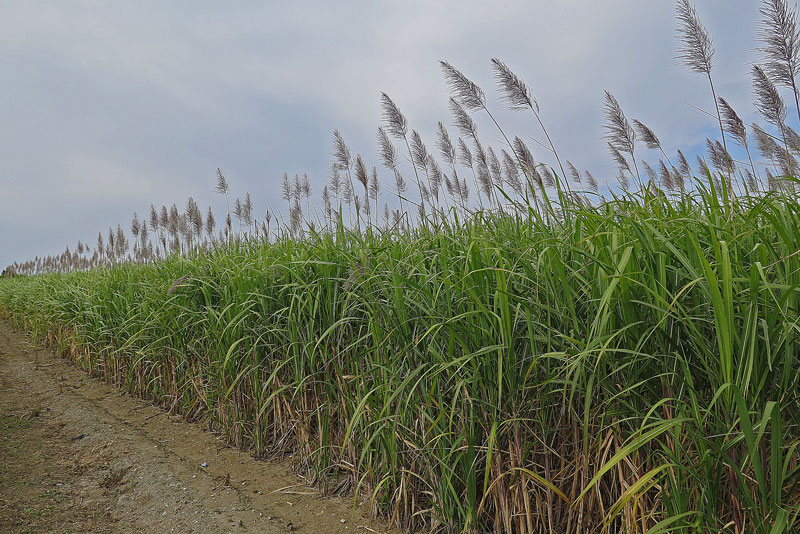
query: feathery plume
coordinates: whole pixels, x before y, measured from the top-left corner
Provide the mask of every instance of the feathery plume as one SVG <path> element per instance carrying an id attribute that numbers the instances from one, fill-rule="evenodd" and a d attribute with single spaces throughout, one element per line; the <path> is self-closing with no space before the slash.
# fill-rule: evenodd
<path id="1" fill-rule="evenodd" d="M 373 165 L 369 189 L 369 195 L 373 200 L 377 202 L 377 199 L 380 192 L 380 184 L 376 167 Z"/>
<path id="2" fill-rule="evenodd" d="M 330 195 L 328 185 L 323 186 L 322 194 L 323 210 L 329 220 L 332 212 L 331 203 Z"/>
<path id="3" fill-rule="evenodd" d="M 229 191 L 229 185 L 225 177 L 220 168 L 217 168 L 217 179 L 216 192 L 220 194 L 227 195 Z"/>
<path id="4" fill-rule="evenodd" d="M 683 152 L 679 149 L 677 150 L 678 158 L 678 162 L 679 166 L 678 169 L 682 175 L 688 178 L 692 176 L 691 168 Z"/>
<path id="5" fill-rule="evenodd" d="M 197 204 L 195 200 L 194 200 L 192 196 L 190 196 L 189 198 L 188 196 L 186 207 L 184 211 L 188 217 L 191 217 L 194 213 L 194 212 L 197 208 Z"/>
<path id="6" fill-rule="evenodd" d="M 297 234 L 301 230 L 302 220 L 302 208 L 298 199 L 295 198 L 289 212 L 290 225 L 290 229 L 293 234 Z"/>
<path id="7" fill-rule="evenodd" d="M 493 182 L 498 184 L 502 183 L 501 169 L 501 165 L 499 160 L 496 154 L 490 145 L 487 150 L 487 157 L 489 170 L 491 174 Z"/>
<path id="8" fill-rule="evenodd" d="M 723 119 L 724 124 L 728 132 L 740 145 L 745 146 L 747 145 L 747 137 L 745 125 L 736 112 L 724 98 L 719 97 L 718 100 Z"/>
<path id="9" fill-rule="evenodd" d="M 430 192 L 438 203 L 439 198 L 439 193 L 443 179 L 443 175 L 439 166 L 432 155 L 428 154 L 427 157 L 426 167 L 429 178 L 430 188 Z"/>
<path id="10" fill-rule="evenodd" d="M 671 173 L 665 164 L 663 160 L 659 160 L 660 181 L 660 185 L 664 188 L 668 190 L 673 190 L 674 186 Z"/>
<path id="11" fill-rule="evenodd" d="M 474 157 L 480 165 L 481 163 L 488 168 L 488 162 L 486 153 L 481 143 L 476 140 L 474 144 Z"/>
<path id="12" fill-rule="evenodd" d="M 462 138 L 458 138 L 458 161 L 466 167 L 471 168 L 473 167 L 473 160 L 471 151 Z"/>
<path id="13" fill-rule="evenodd" d="M 211 206 L 209 206 L 207 211 L 205 224 L 207 236 L 210 238 L 213 236 L 216 224 L 216 223 Z"/>
<path id="14" fill-rule="evenodd" d="M 617 169 L 619 172 L 617 177 L 616 178 L 620 186 L 623 190 L 624 191 L 628 191 L 629 186 L 629 182 L 628 177 L 625 173 L 622 172 L 622 168 Z"/>
<path id="15" fill-rule="evenodd" d="M 485 96 L 482 90 L 475 83 L 470 80 L 460 71 L 446 61 L 440 61 L 441 67 L 451 92 L 458 103 L 467 109 L 472 111 L 483 108 L 485 104 Z"/>
<path id="16" fill-rule="evenodd" d="M 159 224 L 162 229 L 168 230 L 170 218 L 167 211 L 167 207 L 163 204 L 160 211 L 160 219 Z"/>
<path id="17" fill-rule="evenodd" d="M 494 73 L 500 89 L 503 100 L 509 105 L 510 109 L 521 110 L 528 108 L 533 112 L 544 134 L 557 161 L 562 174 L 566 179 L 566 173 L 557 150 L 548 131 L 540 117 L 538 102 L 531 96 L 531 92 L 529 88 L 522 79 L 515 75 L 503 62 L 495 57 L 492 61 Z M 569 182 L 565 181 L 566 189 L 570 190 Z"/>
<path id="18" fill-rule="evenodd" d="M 607 146 L 613 158 L 616 162 L 620 170 L 627 170 L 630 174 L 632 172 L 627 160 L 624 156 L 615 146 L 608 142 Z"/>
<path id="19" fill-rule="evenodd" d="M 142 219 L 139 231 L 139 237 L 141 241 L 143 247 L 146 247 L 148 240 L 148 226 L 146 221 Z M 79 244 L 80 246 L 80 241 Z"/>
<path id="20" fill-rule="evenodd" d="M 393 169 L 397 167 L 398 163 L 397 158 L 397 151 L 383 128 L 379 126 L 377 136 L 379 152 L 383 165 L 389 169 Z"/>
<path id="21" fill-rule="evenodd" d="M 607 122 L 602 126 L 607 132 L 604 137 L 607 141 L 607 145 L 612 156 L 620 168 L 620 173 L 623 169 L 633 176 L 635 170 L 635 175 L 641 187 L 641 181 L 635 156 L 636 133 L 624 113 L 617 100 L 609 91 L 605 91 L 604 114 Z M 628 154 L 633 165 L 633 171 L 625 157 L 624 153 Z M 627 181 L 624 186 L 627 187 Z"/>
<path id="22" fill-rule="evenodd" d="M 788 126 L 784 126 L 784 131 L 785 139 L 786 143 L 791 150 L 795 152 L 800 152 L 800 135 L 792 128 Z"/>
<path id="23" fill-rule="evenodd" d="M 696 159 L 699 172 L 698 174 L 705 177 L 711 174 L 710 168 L 708 166 L 706 162 L 702 157 L 702 156 L 698 154 Z"/>
<path id="24" fill-rule="evenodd" d="M 477 126 L 469 115 L 464 109 L 452 96 L 449 100 L 449 108 L 453 116 L 454 122 L 454 126 L 465 136 L 477 141 Z"/>
<path id="25" fill-rule="evenodd" d="M 768 78 L 760 66 L 754 65 L 752 70 L 754 81 L 755 104 L 758 111 L 768 122 L 777 126 L 781 127 L 785 121 L 787 112 L 784 102 L 775 86 Z"/>
<path id="26" fill-rule="evenodd" d="M 426 213 L 425 202 L 420 202 L 417 206 L 417 210 L 418 216 L 420 220 L 425 220 L 427 217 Z M 421 189 L 423 192 L 423 199 L 427 199 L 427 195 L 424 192 L 424 184 L 421 185 Z"/>
<path id="27" fill-rule="evenodd" d="M 457 194 L 457 185 L 454 185 L 454 182 L 446 175 L 448 174 L 443 174 L 444 178 L 445 188 L 448 193 L 452 196 L 456 196 Z"/>
<path id="28" fill-rule="evenodd" d="M 538 105 L 532 97 L 529 87 L 525 84 L 523 80 L 513 73 L 507 65 L 497 58 L 493 58 L 491 61 L 497 83 L 503 99 L 511 110 L 522 110 L 528 108 L 535 108 L 538 113 L 539 110 Z"/>
<path id="29" fill-rule="evenodd" d="M 185 274 L 174 281 L 173 282 L 167 290 L 167 294 L 172 294 L 189 278 L 189 274 Z"/>
<path id="30" fill-rule="evenodd" d="M 658 180 L 657 176 L 653 168 L 643 159 L 641 162 L 646 174 L 651 182 L 658 184 Z"/>
<path id="31" fill-rule="evenodd" d="M 192 197 L 189 197 L 185 213 L 192 225 L 195 235 L 199 236 L 202 232 L 203 221 L 202 214 L 196 202 Z"/>
<path id="32" fill-rule="evenodd" d="M 398 195 L 402 195 L 407 189 L 407 184 L 402 176 L 399 171 L 395 167 L 394 174 L 397 193 Z"/>
<path id="33" fill-rule="evenodd" d="M 128 241 L 121 226 L 118 223 L 117 227 L 116 240 L 118 248 L 120 252 L 120 257 L 128 252 L 129 245 Z"/>
<path id="34" fill-rule="evenodd" d="M 727 150 L 727 148 L 721 115 L 714 86 L 711 75 L 715 51 L 712 40 L 708 32 L 701 22 L 693 5 L 687 0 L 679 0 L 677 8 L 677 15 L 679 23 L 678 36 L 682 45 L 680 49 L 678 58 L 693 72 L 705 74 L 708 80 L 715 106 L 722 140 L 723 147 Z"/>
<path id="35" fill-rule="evenodd" d="M 671 169 L 671 178 L 673 189 L 683 191 L 685 186 L 684 181 L 684 176 L 680 173 L 678 169 L 673 166 Z"/>
<path id="36" fill-rule="evenodd" d="M 108 232 L 106 251 L 110 258 L 113 255 L 116 249 L 116 245 L 115 238 L 113 231 L 111 227 L 109 227 Z"/>
<path id="37" fill-rule="evenodd" d="M 234 208 L 233 213 L 241 225 L 242 215 L 242 204 L 239 198 L 236 198 L 234 205 Z"/>
<path id="38" fill-rule="evenodd" d="M 488 199 L 492 199 L 492 194 L 493 186 L 492 181 L 487 165 L 483 161 L 479 161 L 477 168 L 477 178 L 480 185 L 481 189 Z"/>
<path id="39" fill-rule="evenodd" d="M 719 171 L 726 174 L 732 172 L 734 165 L 733 159 L 732 158 L 719 141 L 712 141 L 707 138 L 706 143 L 709 154 L 709 158 L 713 166 Z"/>
<path id="40" fill-rule="evenodd" d="M 589 186 L 589 187 L 593 192 L 597 193 L 598 189 L 598 183 L 596 179 L 594 177 L 588 170 L 584 170 L 584 176 Z"/>
<path id="41" fill-rule="evenodd" d="M 797 22 L 797 7 L 790 8 L 785 0 L 764 0 L 759 11 L 764 18 L 759 22 L 758 38 L 765 45 L 758 49 L 763 55 L 765 71 L 771 80 L 780 85 L 792 88 L 797 104 L 798 98 L 798 91 L 795 79 L 800 68 L 800 33 Z M 800 107 L 797 114 L 800 118 Z"/>
<path id="42" fill-rule="evenodd" d="M 291 186 L 287 171 L 283 173 L 281 184 L 281 195 L 283 200 L 289 202 L 291 198 Z"/>
<path id="43" fill-rule="evenodd" d="M 568 160 L 566 162 L 568 171 L 573 181 L 577 184 L 581 184 L 581 176 L 579 172 L 575 166 Z"/>
<path id="44" fill-rule="evenodd" d="M 136 213 L 134 213 L 133 218 L 131 222 L 131 232 L 134 237 L 134 238 L 138 237 L 140 228 L 140 222 Z"/>
<path id="45" fill-rule="evenodd" d="M 651 128 L 650 128 L 637 119 L 631 119 L 636 132 L 648 148 L 659 150 L 662 148 L 660 141 Z"/>
<path id="46" fill-rule="evenodd" d="M 422 205 L 426 202 L 430 202 L 431 196 L 430 192 L 427 186 L 423 183 L 421 183 L 419 187 L 422 200 L 423 200 Z"/>
<path id="47" fill-rule="evenodd" d="M 526 144 L 519 137 L 515 137 L 513 143 L 513 148 L 518 160 L 520 166 L 523 173 L 527 174 L 531 172 L 531 170 L 535 168 L 536 163 L 530 150 Z"/>
<path id="48" fill-rule="evenodd" d="M 299 201 L 302 195 L 302 185 L 301 180 L 298 174 L 295 174 L 292 184 L 291 192 L 294 199 Z"/>
<path id="49" fill-rule="evenodd" d="M 358 154 L 356 158 L 355 165 L 355 176 L 357 180 L 361 183 L 366 191 L 368 187 L 368 175 L 366 166 L 360 154 Z"/>
<path id="50" fill-rule="evenodd" d="M 437 128 L 437 147 L 443 159 L 452 166 L 455 166 L 456 152 L 448 132 L 443 123 L 440 121 Z"/>
<path id="51" fill-rule="evenodd" d="M 792 155 L 785 151 L 783 151 L 779 160 L 780 167 L 781 171 L 783 177 L 793 177 L 797 176 L 797 172 L 798 164 L 796 159 Z"/>
<path id="52" fill-rule="evenodd" d="M 764 131 L 761 127 L 754 123 L 751 126 L 754 136 L 756 142 L 756 146 L 758 150 L 764 158 L 774 160 L 779 159 L 782 151 L 781 147 L 780 147 L 772 136 Z"/>
<path id="53" fill-rule="evenodd" d="M 469 186 L 466 179 L 462 179 L 459 186 L 460 190 L 460 194 L 463 199 L 464 203 L 468 202 L 470 195 L 470 191 Z M 455 180 L 459 180 L 456 177 Z"/>
<path id="54" fill-rule="evenodd" d="M 751 173 L 749 169 L 744 169 L 745 176 L 745 180 L 750 191 L 758 191 L 758 184 L 755 176 Z"/>
<path id="55" fill-rule="evenodd" d="M 428 154 L 427 149 L 419 134 L 416 130 L 412 130 L 410 142 L 412 159 L 415 164 L 420 168 L 425 169 L 428 161 Z"/>
<path id="56" fill-rule="evenodd" d="M 151 204 L 150 209 L 150 226 L 153 231 L 157 231 L 159 226 L 159 217 L 157 212 L 153 204 Z"/>
<path id="57" fill-rule="evenodd" d="M 521 195 L 523 191 L 522 184 L 519 175 L 519 171 L 516 160 L 506 151 L 502 150 L 503 165 L 502 165 L 505 182 L 519 195 Z"/>
<path id="58" fill-rule="evenodd" d="M 192 225 L 192 228 L 196 236 L 200 237 L 202 234 L 204 220 L 202 214 L 199 207 L 191 214 L 190 221 Z"/>
<path id="59" fill-rule="evenodd" d="M 710 76 L 712 68 L 715 51 L 711 37 L 699 18 L 693 5 L 687 0 L 679 0 L 677 7 L 677 16 L 679 24 L 678 33 L 682 46 L 679 50 L 679 59 L 692 71 Z"/>
<path id="60" fill-rule="evenodd" d="M 351 162 L 351 154 L 349 148 L 338 129 L 335 129 L 333 135 L 334 139 L 333 144 L 333 155 L 336 162 L 340 169 L 349 169 Z"/>
<path id="61" fill-rule="evenodd" d="M 342 198 L 345 203 L 350 204 L 353 199 L 353 194 L 354 194 L 352 185 L 349 180 L 344 180 L 342 183 Z"/>
<path id="62" fill-rule="evenodd" d="M 545 186 L 550 187 L 555 187 L 555 179 L 550 169 L 547 165 L 541 165 L 538 167 L 538 171 L 543 181 Z"/>
<path id="63" fill-rule="evenodd" d="M 780 180 L 776 179 L 776 178 L 770 168 L 767 168 L 765 171 L 767 178 L 767 182 L 769 189 L 773 191 L 777 191 L 781 189 Z"/>
<path id="64" fill-rule="evenodd" d="M 635 148 L 636 134 L 630 123 L 627 119 L 622 109 L 617 100 L 609 91 L 605 91 L 604 113 L 607 122 L 603 126 L 607 133 L 605 137 L 609 144 L 618 151 L 629 154 L 633 156 Z"/>
<path id="65" fill-rule="evenodd" d="M 381 92 L 381 99 L 382 118 L 390 135 L 398 139 L 405 138 L 407 131 L 407 121 L 405 117 L 391 98 L 385 92 Z"/>
<path id="66" fill-rule="evenodd" d="M 242 204 L 242 208 L 241 212 L 243 221 L 248 227 L 252 222 L 252 218 L 253 206 L 251 196 L 249 192 L 247 192 L 244 202 Z M 202 221 L 202 218 L 197 220 Z"/>
<path id="67" fill-rule="evenodd" d="M 331 167 L 331 171 L 329 181 L 332 190 L 334 195 L 338 196 L 341 184 L 341 178 L 339 174 L 338 168 L 336 164 L 332 162 Z"/>
<path id="68" fill-rule="evenodd" d="M 173 203 L 169 211 L 169 224 L 170 230 L 174 235 L 177 231 L 179 220 L 179 213 L 176 204 Z"/>

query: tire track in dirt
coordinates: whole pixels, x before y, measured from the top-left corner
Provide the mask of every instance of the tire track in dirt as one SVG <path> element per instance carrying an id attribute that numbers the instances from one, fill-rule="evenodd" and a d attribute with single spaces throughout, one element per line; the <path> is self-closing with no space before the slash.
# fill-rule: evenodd
<path id="1" fill-rule="evenodd" d="M 331 497 L 322 497 L 290 471 L 289 462 L 263 462 L 228 447 L 198 424 L 190 423 L 100 382 L 49 350 L 33 347 L 24 335 L 13 331 L 5 321 L 0 320 L 0 532 L 17 533 L 50 532 L 62 534 L 74 532 L 174 532 L 185 533 L 260 532 L 267 533 L 308 532 L 341 533 L 398 532 L 367 518 L 365 507 L 353 511 L 352 501 Z"/>

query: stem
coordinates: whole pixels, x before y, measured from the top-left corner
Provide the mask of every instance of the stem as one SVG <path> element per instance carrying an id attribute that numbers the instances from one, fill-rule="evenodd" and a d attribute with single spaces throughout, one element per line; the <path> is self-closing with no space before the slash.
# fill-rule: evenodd
<path id="1" fill-rule="evenodd" d="M 631 158 L 633 163 L 637 181 L 639 182 L 640 190 L 643 190 L 644 188 L 643 182 L 642 182 L 636 161 L 635 155 L 635 151 L 632 147 L 631 152 Z"/>
<path id="2" fill-rule="evenodd" d="M 717 114 L 721 135 L 723 146 L 727 153 L 727 148 L 725 136 L 721 118 L 721 116 L 715 90 L 711 76 L 710 71 L 706 73 L 709 82 L 713 97 Z"/>
<path id="3" fill-rule="evenodd" d="M 793 90 L 794 95 L 796 104 L 796 109 L 798 114 L 798 118 L 800 121 L 800 95 L 798 94 L 798 90 L 797 86 L 795 82 L 794 70 L 790 68 L 791 79 L 792 81 L 791 86 Z"/>
<path id="4" fill-rule="evenodd" d="M 353 180 L 351 175 L 349 162 L 346 168 L 347 174 L 351 189 L 353 198 L 356 194 Z M 352 203 L 348 202 L 350 220 L 352 223 L 352 211 L 351 204 Z M 357 222 L 357 226 L 360 234 L 360 214 L 356 215 Z M 354 197 L 351 201 L 355 201 Z"/>
<path id="5" fill-rule="evenodd" d="M 659 144 L 659 149 L 669 165 L 671 166 L 669 167 L 673 167 L 673 166 L 669 158 L 661 146 Z"/>
<path id="6" fill-rule="evenodd" d="M 748 159 L 750 163 L 751 167 L 753 171 L 754 180 L 757 186 L 759 185 L 759 177 L 756 170 L 750 153 L 748 144 L 746 143 L 745 143 L 744 147 L 748 156 Z"/>
<path id="7" fill-rule="evenodd" d="M 408 151 L 409 157 L 415 176 L 415 181 L 418 186 L 420 197 L 421 205 L 424 206 L 425 200 L 422 191 L 419 176 L 410 147 L 410 145 L 408 142 L 407 135 L 404 135 L 403 138 Z"/>
<path id="8" fill-rule="evenodd" d="M 565 172 L 559 156 L 555 148 L 554 144 L 537 111 L 536 111 L 531 104 L 530 108 L 539 123 L 542 130 L 545 135 L 556 158 L 558 163 L 564 179 L 567 184 L 567 188 L 571 193 L 571 189 L 566 178 L 566 174 Z"/>
<path id="9" fill-rule="evenodd" d="M 477 178 L 474 169 L 474 165 L 471 165 L 470 168 L 473 178 L 473 182 L 475 189 L 476 194 L 481 211 L 484 209 L 481 193 L 480 187 L 477 181 Z"/>
<path id="10" fill-rule="evenodd" d="M 724 131 L 721 119 L 721 113 L 720 113 L 718 101 L 712 79 L 709 70 L 706 74 L 709 82 L 713 97 L 717 114 L 721 135 L 724 150 L 728 153 Z M 729 197 L 729 205 L 733 202 L 730 196 L 732 191 L 732 179 L 729 172 L 727 178 L 727 186 Z"/>

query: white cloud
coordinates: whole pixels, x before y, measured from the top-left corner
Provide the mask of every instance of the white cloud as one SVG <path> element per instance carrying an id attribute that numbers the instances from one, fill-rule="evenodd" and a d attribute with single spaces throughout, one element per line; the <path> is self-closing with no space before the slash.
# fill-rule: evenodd
<path id="1" fill-rule="evenodd" d="M 276 196 L 280 173 L 307 170 L 321 189 L 331 131 L 338 126 L 356 149 L 374 160 L 374 133 L 379 121 L 379 91 L 387 91 L 429 141 L 437 120 L 448 123 L 446 90 L 436 60 L 447 59 L 483 86 L 496 109 L 489 59 L 498 55 L 532 86 L 552 135 L 563 156 L 603 177 L 614 175 L 601 138 L 603 89 L 613 91 L 630 117 L 638 117 L 654 129 L 668 148 L 694 146 L 713 133 L 714 122 L 684 103 L 709 108 L 713 105 L 703 78 L 689 73 L 676 62 L 674 3 L 631 0 L 612 2 L 449 1 L 417 2 L 226 3 L 200 2 L 9 2 L 0 7 L 1 58 L 16 67 L 0 73 L 0 81 L 11 93 L 0 106 L 0 114 L 13 120 L 1 137 L 0 211 L 17 213 L 15 237 L 3 243 L 0 264 L 18 258 L 38 236 L 20 221 L 28 214 L 66 212 L 63 196 L 87 210 L 105 198 L 125 220 L 134 210 L 194 194 L 210 200 L 209 187 L 215 165 L 234 167 L 241 189 L 250 189 L 257 197 Z M 749 122 L 752 117 L 748 79 L 758 5 L 752 2 L 733 10 L 728 3 L 704 3 L 697 8 L 719 47 L 715 76 L 719 90 Z M 497 111 L 503 122 L 522 136 L 542 137 L 532 117 Z M 88 221 L 66 227 L 77 236 L 97 233 Z M 4 182 L 24 175 L 25 191 Z M 499 137 L 483 120 L 480 131 L 488 138 Z M 304 139 L 302 147 L 284 146 L 291 139 Z M 68 189 L 52 188 L 67 177 Z"/>
<path id="2" fill-rule="evenodd" d="M 67 199 L 89 203 L 102 203 L 117 204 L 124 200 L 146 202 L 158 193 L 157 182 L 165 183 L 165 180 L 157 180 L 148 173 L 137 171 L 118 162 L 104 158 L 100 155 L 92 154 L 74 154 L 69 157 L 65 164 L 65 179 L 59 184 L 60 188 L 54 192 Z"/>

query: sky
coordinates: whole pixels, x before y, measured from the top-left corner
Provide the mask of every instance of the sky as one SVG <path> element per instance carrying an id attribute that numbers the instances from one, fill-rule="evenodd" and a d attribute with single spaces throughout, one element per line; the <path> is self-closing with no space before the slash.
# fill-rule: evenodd
<path id="1" fill-rule="evenodd" d="M 437 62 L 446 59 L 481 86 L 502 125 L 534 146 L 543 137 L 532 115 L 504 110 L 495 89 L 489 60 L 498 56 L 530 86 L 559 153 L 581 169 L 589 169 L 601 183 L 615 183 L 616 170 L 603 142 L 603 91 L 613 92 L 629 118 L 638 118 L 656 131 L 669 155 L 678 147 L 691 154 L 719 129 L 714 120 L 695 108 L 714 108 L 705 77 L 689 72 L 678 60 L 674 1 L 630 0 L 595 2 L 571 0 L 456 1 L 222 2 L 196 1 L 33 1 L 0 3 L 0 250 L 0 266 L 74 248 L 79 240 L 94 244 L 98 233 L 118 224 L 129 227 L 133 212 L 147 216 L 150 204 L 185 206 L 188 195 L 222 213 L 225 201 L 214 193 L 216 168 L 224 170 L 234 197 L 252 193 L 257 215 L 282 211 L 279 182 L 284 172 L 309 174 L 316 197 L 328 179 L 333 129 L 339 129 L 354 153 L 362 153 L 369 165 L 378 165 L 375 134 L 380 122 L 380 91 L 389 94 L 432 149 L 437 121 L 452 124 L 447 109 L 448 91 Z M 713 75 L 718 94 L 725 97 L 748 124 L 756 118 L 751 101 L 750 68 L 757 57 L 757 1 L 697 0 L 697 10 L 717 46 Z M 500 145 L 498 132 L 477 113 L 481 136 Z M 391 175 L 383 171 L 384 191 L 390 191 Z M 548 161 L 546 152 L 533 150 L 538 159 Z M 658 154 L 641 152 L 654 164 Z"/>

